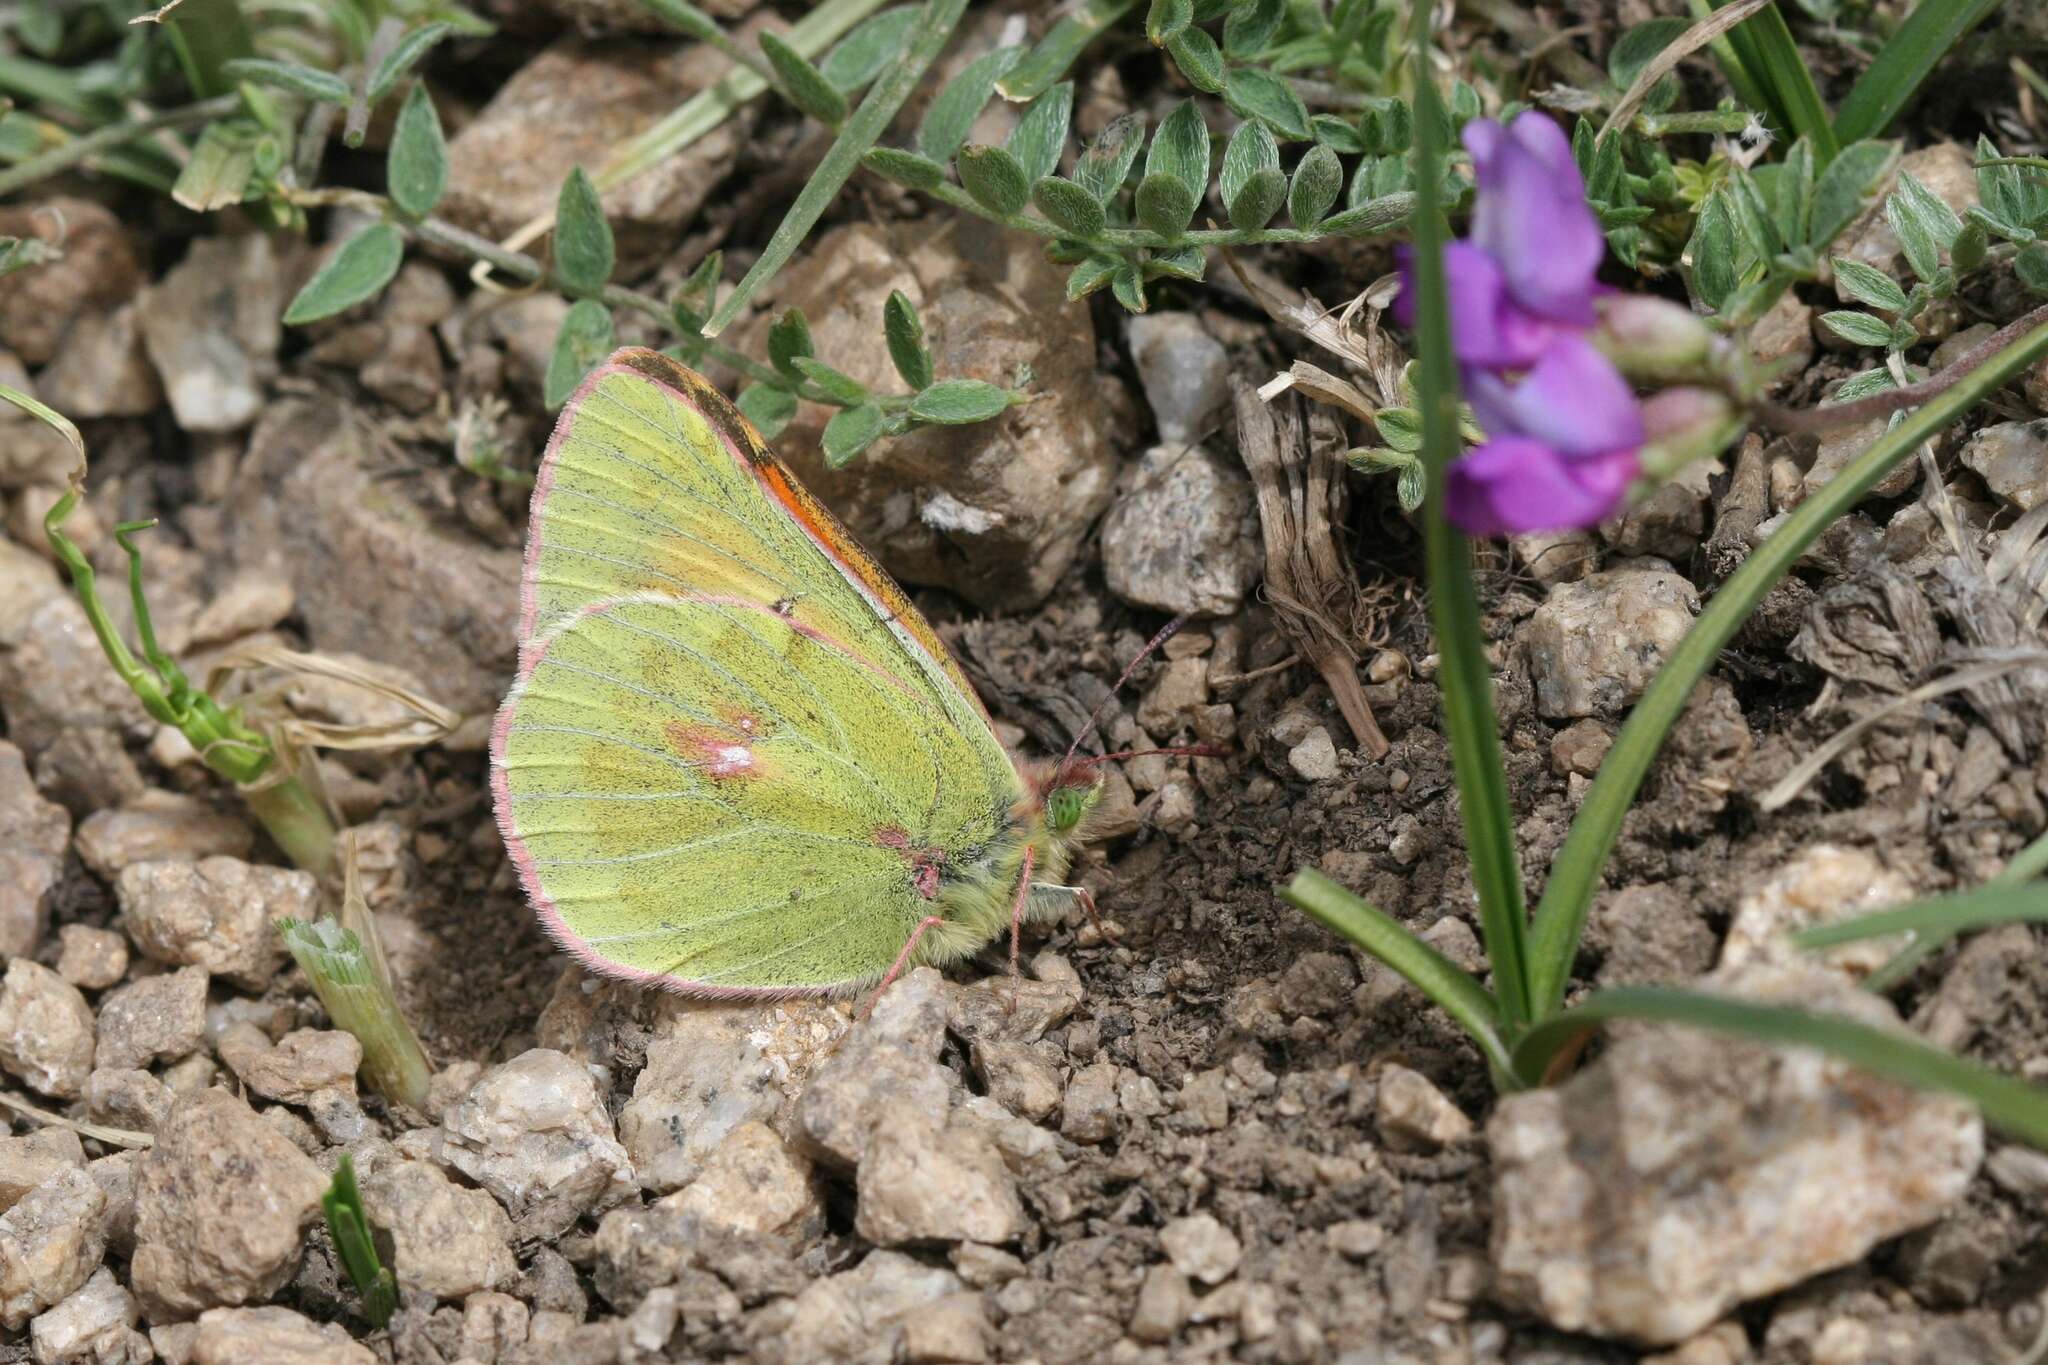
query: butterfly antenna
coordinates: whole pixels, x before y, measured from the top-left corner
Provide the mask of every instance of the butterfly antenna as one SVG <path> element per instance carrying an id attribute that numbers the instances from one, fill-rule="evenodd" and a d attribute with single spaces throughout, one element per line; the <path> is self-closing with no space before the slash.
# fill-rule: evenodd
<path id="1" fill-rule="evenodd" d="M 1133 658 L 1125 668 L 1116 683 L 1095 709 L 1087 723 L 1076 735 L 1069 749 L 1053 772 L 1063 772 L 1072 764 L 1080 747 L 1097 729 L 1107 709 L 1128 682 L 1140 664 L 1182 629 L 1192 618 L 1192 613 L 1183 612 L 1167 622 Z"/>
<path id="2" fill-rule="evenodd" d="M 1076 763 L 1091 766 L 1105 762 L 1126 760 L 1151 756 L 1227 757 L 1230 751 L 1214 745 L 1198 744 L 1116 752 L 1082 758 Z"/>

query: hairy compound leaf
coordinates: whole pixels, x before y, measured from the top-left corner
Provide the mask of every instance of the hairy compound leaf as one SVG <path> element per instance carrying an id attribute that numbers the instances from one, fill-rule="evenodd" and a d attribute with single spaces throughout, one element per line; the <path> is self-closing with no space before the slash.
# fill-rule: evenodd
<path id="1" fill-rule="evenodd" d="M 1224 27 L 1224 50 L 1233 58 L 1249 58 L 1263 51 L 1276 33 L 1285 14 L 1284 0 L 1245 0 L 1231 10 Z"/>
<path id="2" fill-rule="evenodd" d="M 1236 195 L 1227 200 L 1227 213 L 1233 228 L 1245 231 L 1259 230 L 1267 226 L 1288 199 L 1288 180 L 1277 167 L 1267 167 L 1259 170 L 1240 186 Z"/>
<path id="3" fill-rule="evenodd" d="M 917 137 L 917 152 L 941 164 L 952 159 L 966 140 L 977 116 L 994 92 L 996 82 L 1024 57 L 1023 47 L 1007 47 L 984 54 L 961 71 L 936 95 L 921 121 Z"/>
<path id="4" fill-rule="evenodd" d="M 1318 114 L 1310 119 L 1311 134 L 1318 143 L 1336 152 L 1346 154 L 1361 154 L 1368 150 L 1366 141 L 1356 124 L 1334 115 Z"/>
<path id="5" fill-rule="evenodd" d="M 1825 403 L 1837 403 L 1851 401 L 1886 391 L 1896 387 L 1896 381 L 1888 369 L 1881 366 L 1857 374 L 1842 382 L 1833 394 L 1826 399 Z"/>
<path id="6" fill-rule="evenodd" d="M 1838 336 L 1857 345 L 1880 348 L 1889 347 L 1893 338 L 1892 328 L 1880 319 L 1868 314 L 1853 311 L 1837 310 L 1822 315 L 1821 322 Z"/>
<path id="7" fill-rule="evenodd" d="M 1265 122 L 1281 137 L 1294 140 L 1307 139 L 1310 135 L 1307 111 L 1299 96 L 1283 80 L 1267 71 L 1251 68 L 1240 68 L 1229 73 L 1224 94 L 1228 105 L 1242 117 L 1257 118 Z"/>
<path id="8" fill-rule="evenodd" d="M 228 60 L 223 67 L 223 73 L 234 81 L 280 90 L 318 101 L 346 105 L 351 97 L 350 86 L 341 77 L 297 63 L 254 58 Z"/>
<path id="9" fill-rule="evenodd" d="M 979 204 L 1002 217 L 1013 217 L 1023 209 L 1030 196 L 1030 182 L 1015 158 L 1004 148 L 988 145 L 973 145 L 963 149 L 956 158 L 956 166 L 962 185 Z"/>
<path id="10" fill-rule="evenodd" d="M 1709 307 L 1717 311 L 1739 285 L 1737 230 L 1733 211 L 1724 192 L 1717 190 L 1702 205 L 1689 248 L 1692 257 L 1694 290 Z"/>
<path id="11" fill-rule="evenodd" d="M 557 335 L 544 378 L 543 387 L 544 404 L 550 411 L 559 408 L 573 395 L 588 373 L 612 351 L 614 342 L 613 324 L 609 311 L 597 300 L 583 299 L 572 305 Z"/>
<path id="12" fill-rule="evenodd" d="M 1298 165 L 1289 190 L 1288 203 L 1289 214 L 1296 227 L 1305 230 L 1315 227 L 1335 204 L 1342 191 L 1344 170 L 1336 154 L 1326 147 L 1319 144 L 1310 148 Z"/>
<path id="13" fill-rule="evenodd" d="M 1105 256 L 1091 256 L 1077 264 L 1069 276 L 1066 288 L 1066 296 L 1070 301 L 1084 297 L 1108 286 L 1122 263 L 1118 258 Z"/>
<path id="14" fill-rule="evenodd" d="M 1147 40 L 1155 46 L 1163 45 L 1167 40 L 1190 25 L 1193 20 L 1193 0 L 1151 0 L 1145 24 Z"/>
<path id="15" fill-rule="evenodd" d="M 1111 290 L 1113 295 L 1126 310 L 1133 313 L 1144 313 L 1148 307 L 1141 274 L 1135 266 L 1127 262 L 1119 262 L 1111 280 Z"/>
<path id="16" fill-rule="evenodd" d="M 849 110 L 847 98 L 815 65 L 771 31 L 763 30 L 758 39 L 762 50 L 789 100 L 802 113 L 834 128 L 844 120 Z"/>
<path id="17" fill-rule="evenodd" d="M 558 196 L 554 240 L 555 272 L 567 288 L 581 292 L 598 292 L 609 280 L 615 265 L 614 239 L 595 187 L 580 165 L 569 173 Z"/>
<path id="18" fill-rule="evenodd" d="M 803 375 L 794 363 L 798 357 L 808 357 L 815 354 L 814 345 L 807 318 L 800 308 L 791 307 L 771 324 L 766 339 L 766 349 L 771 365 L 793 382 L 801 382 Z"/>
<path id="19" fill-rule="evenodd" d="M 1185 99 L 1164 120 L 1152 139 L 1145 167 L 1147 181 L 1163 176 L 1172 178 L 1186 189 L 1190 213 L 1208 186 L 1210 170 L 1210 141 L 1207 126 L 1194 102 Z"/>
<path id="20" fill-rule="evenodd" d="M 293 299 L 282 319 L 288 325 L 300 325 L 338 314 L 379 294 L 396 274 L 403 257 L 403 238 L 396 227 L 379 222 L 351 236 Z"/>
<path id="21" fill-rule="evenodd" d="M 838 91 L 849 95 L 871 83 L 909 42 L 919 11 L 915 5 L 901 5 L 875 14 L 854 28 L 817 63 L 818 70 Z"/>
<path id="22" fill-rule="evenodd" d="M 863 162 L 869 168 L 896 182 L 916 190 L 929 191 L 944 183 L 945 173 L 943 165 L 915 152 L 893 148 L 875 147 L 864 155 Z"/>
<path id="23" fill-rule="evenodd" d="M 901 290 L 893 290 L 884 306 L 885 340 L 894 365 L 902 379 L 913 389 L 924 389 L 933 382 L 933 358 L 925 342 L 925 331 L 913 304 Z"/>
<path id="24" fill-rule="evenodd" d="M 1615 43 L 1608 57 L 1609 74 L 1618 88 L 1625 91 L 1631 88 L 1642 71 L 1667 47 L 1691 27 L 1693 21 L 1687 17 L 1669 16 L 1651 19 L 1627 30 Z M 1660 113 L 1671 107 L 1679 92 L 1678 77 L 1672 73 L 1657 81 L 1641 107 L 1648 112 Z"/>
<path id="25" fill-rule="evenodd" d="M 1279 171 L 1280 163 L 1276 141 L 1266 125 L 1256 120 L 1246 120 L 1232 135 L 1226 147 L 1218 177 L 1219 196 L 1226 205 L 1234 204 L 1240 192 L 1252 177 L 1262 170 Z"/>
<path id="26" fill-rule="evenodd" d="M 1135 199 L 1136 215 L 1141 226 L 1164 237 L 1173 238 L 1186 230 L 1197 206 L 1197 199 L 1180 180 L 1168 173 L 1148 174 L 1140 184 Z"/>
<path id="27" fill-rule="evenodd" d="M 1399 191 L 1374 198 L 1323 220 L 1319 226 L 1321 231 L 1331 235 L 1361 237 L 1391 232 L 1407 224 L 1415 211 L 1416 194 L 1406 191 Z"/>
<path id="28" fill-rule="evenodd" d="M 413 87 L 394 123 L 387 160 L 387 187 L 390 198 L 403 215 L 415 220 L 429 216 L 444 192 L 448 171 L 445 140 L 439 118 L 423 82 Z"/>
<path id="29" fill-rule="evenodd" d="M 886 430 L 888 414 L 876 404 L 862 404 L 840 410 L 829 419 L 822 433 L 822 449 L 828 466 L 835 468 L 843 467 L 871 446 Z"/>
<path id="30" fill-rule="evenodd" d="M 424 25 L 405 34 L 380 63 L 366 83 L 366 98 L 373 105 L 380 101 L 396 86 L 397 82 L 439 42 L 455 32 L 455 24 L 448 22 L 437 22 Z"/>
<path id="31" fill-rule="evenodd" d="M 1809 228 L 1815 195 L 1815 172 L 1811 140 L 1801 137 L 1788 149 L 1774 181 L 1770 209 L 1782 238 L 1786 243 L 1803 243 L 1809 241 Z"/>
<path id="32" fill-rule="evenodd" d="M 1028 184 L 1054 173 L 1064 149 L 1071 118 L 1074 90 L 1071 82 L 1063 82 L 1048 88 L 1029 105 L 1006 141 L 1006 149 L 1022 170 Z"/>
<path id="33" fill-rule="evenodd" d="M 1883 181 L 1898 158 L 1897 144 L 1865 141 L 1846 146 L 1823 170 L 1815 187 L 1807 241 L 1816 249 L 1825 249 L 1861 211 L 1867 199 Z"/>
<path id="34" fill-rule="evenodd" d="M 957 425 L 981 422 L 998 416 L 1010 405 L 1011 396 L 1008 390 L 979 380 L 953 379 L 930 385 L 915 396 L 907 410 L 914 419 L 929 424 Z"/>
<path id="35" fill-rule="evenodd" d="M 2037 241 L 2022 248 L 2013 261 L 2016 276 L 2025 287 L 2036 294 L 2048 294 L 2048 244 Z"/>
<path id="36" fill-rule="evenodd" d="M 1190 26 L 1179 31 L 1166 41 L 1165 49 L 1187 81 L 1197 89 L 1210 94 L 1221 94 L 1225 88 L 1226 66 L 1223 53 L 1207 30 Z"/>
<path id="37" fill-rule="evenodd" d="M 807 354 L 791 357 L 791 362 L 798 371 L 834 402 L 849 406 L 867 402 L 870 396 L 869 391 L 856 380 L 833 367 Z"/>
<path id="38" fill-rule="evenodd" d="M 736 405 L 764 438 L 772 441 L 784 431 L 798 410 L 798 398 L 791 390 L 775 385 L 757 383 L 741 391 L 737 396 Z"/>
<path id="39" fill-rule="evenodd" d="M 1192 244 L 1177 248 L 1155 251 L 1145 263 L 1143 275 L 1148 279 L 1164 277 L 1200 282 L 1206 275 L 1207 255 L 1202 247 Z"/>
<path id="40" fill-rule="evenodd" d="M 1144 146 L 1144 121 L 1137 114 L 1125 114 L 1109 123 L 1077 161 L 1073 176 L 1075 181 L 1105 204 L 1121 189 Z"/>
<path id="41" fill-rule="evenodd" d="M 1903 289 L 1885 273 L 1861 262 L 1838 256 L 1832 262 L 1837 284 L 1852 298 L 1871 307 L 1895 313 L 1905 310 L 1908 298 Z"/>
<path id="42" fill-rule="evenodd" d="M 1106 229 L 1106 217 L 1102 205 L 1086 189 L 1072 181 L 1048 175 L 1033 186 L 1032 200 L 1045 217 L 1064 232 L 1085 240 L 1097 238 Z"/>

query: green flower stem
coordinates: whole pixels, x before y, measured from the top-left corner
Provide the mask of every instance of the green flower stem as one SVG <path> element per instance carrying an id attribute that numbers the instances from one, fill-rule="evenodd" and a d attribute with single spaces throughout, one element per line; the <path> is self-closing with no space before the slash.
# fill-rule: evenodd
<path id="1" fill-rule="evenodd" d="M 192 126 L 234 113 L 243 104 L 238 94 L 213 97 L 184 107 L 111 124 L 72 138 L 46 152 L 18 163 L 0 174 L 0 195 L 9 194 L 91 159 L 98 154 L 159 130 Z"/>
<path id="2" fill-rule="evenodd" d="M 1539 1017 L 1557 1009 L 1563 999 L 1586 916 L 1625 816 L 1668 731 L 1682 713 L 1694 689 L 1761 600 L 1826 528 L 1863 498 L 1896 464 L 2048 352 L 2048 320 L 2039 322 L 1910 415 L 1798 507 L 1779 530 L 1754 551 L 1720 589 L 1659 672 L 1627 720 L 1603 764 L 1555 860 L 1534 922 L 1533 1001 Z"/>
<path id="3" fill-rule="evenodd" d="M 1497 1002 L 1479 981 L 1386 914 L 1318 872 L 1303 869 L 1281 893 L 1285 899 L 1402 975 L 1444 1010 L 1475 1040 L 1499 1078 L 1513 1077 L 1512 1062 L 1500 1033 L 1501 1020 Z"/>
<path id="4" fill-rule="evenodd" d="M 1414 218 L 1417 307 L 1418 390 L 1427 485 L 1422 511 L 1432 620 L 1439 654 L 1439 681 L 1480 915 L 1504 1028 L 1511 1036 L 1532 1019 L 1526 940 L 1527 922 L 1512 813 L 1499 745 L 1492 689 L 1467 539 L 1443 518 L 1447 467 L 1460 451 L 1457 371 L 1452 353 L 1443 252 L 1446 229 L 1441 198 L 1446 120 L 1428 67 L 1430 0 L 1412 0 L 1413 44 L 1415 57 L 1418 206 Z"/>
<path id="5" fill-rule="evenodd" d="M 304 781 L 295 776 L 282 781 L 257 783 L 239 788 L 242 799 L 282 851 L 297 866 L 318 876 L 332 868 L 336 832 L 327 807 Z"/>
<path id="6" fill-rule="evenodd" d="M 1810 1048 L 1914 1088 L 1953 1093 L 1972 1101 L 1995 1127 L 2036 1147 L 2048 1147 L 2048 1092 L 1932 1046 L 1907 1033 L 1875 1027 L 1833 1015 L 1692 991 L 1650 987 L 1627 987 L 1597 992 L 1578 1006 L 1534 1025 L 1517 1043 L 1512 1054 L 1519 1074 L 1533 1081 L 1592 1028 L 1614 1019 L 1641 1019 L 1666 1021 L 1782 1046 Z"/>

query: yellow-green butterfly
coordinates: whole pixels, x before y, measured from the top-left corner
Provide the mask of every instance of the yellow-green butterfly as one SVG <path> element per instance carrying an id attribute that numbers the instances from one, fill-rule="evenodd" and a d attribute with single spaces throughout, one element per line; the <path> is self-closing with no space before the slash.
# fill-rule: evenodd
<path id="1" fill-rule="evenodd" d="M 710 382 L 655 351 L 624 348 L 596 369 L 565 408 L 536 478 L 523 574 L 519 674 L 497 717 L 491 745 L 495 810 L 511 857 L 548 932 L 591 969 L 706 997 L 772 997 L 853 992 L 917 964 L 943 965 L 976 952 L 1010 925 L 1013 967 L 1018 923 L 1093 905 L 1082 889 L 1059 885 L 1102 787 L 1092 758 L 1023 766 L 1004 750 L 972 688 L 929 624 L 835 518 L 800 485 Z"/>

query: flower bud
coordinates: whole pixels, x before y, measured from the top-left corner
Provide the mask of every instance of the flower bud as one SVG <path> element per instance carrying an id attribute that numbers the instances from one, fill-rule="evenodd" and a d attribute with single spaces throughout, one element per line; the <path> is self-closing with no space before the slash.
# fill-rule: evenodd
<path id="1" fill-rule="evenodd" d="M 1684 306 L 1650 295 L 1616 294 L 1599 299 L 1600 326 L 1594 337 L 1596 344 L 1629 378 L 1652 379 L 1694 372 L 1706 364 L 1718 337 L 1714 330 Z"/>
<path id="2" fill-rule="evenodd" d="M 1725 394 L 1695 387 L 1679 387 L 1663 390 L 1644 402 L 1641 409 L 1646 439 L 1639 456 L 1643 478 L 1657 482 L 1668 480 L 1691 462 L 1716 455 L 1742 428 L 1742 417 Z"/>

